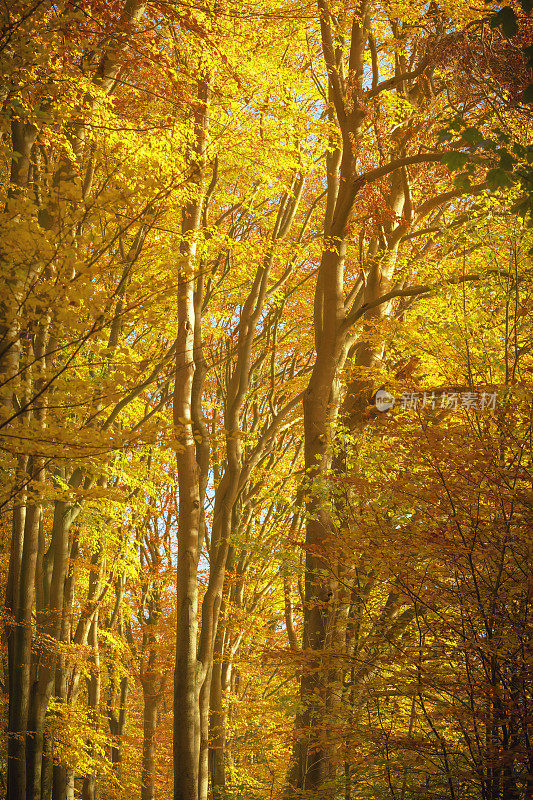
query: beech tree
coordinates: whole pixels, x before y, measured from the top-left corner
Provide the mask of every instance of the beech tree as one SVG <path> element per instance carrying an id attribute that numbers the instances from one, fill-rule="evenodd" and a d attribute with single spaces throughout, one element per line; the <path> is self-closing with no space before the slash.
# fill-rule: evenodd
<path id="1" fill-rule="evenodd" d="M 384 342 L 380 337 L 380 324 L 393 309 L 394 298 L 424 295 L 435 287 L 411 284 L 408 253 L 406 269 L 400 259 L 402 245 L 429 235 L 425 222 L 435 223 L 453 201 L 482 192 L 487 183 L 457 182 L 450 188 L 439 185 L 440 167 L 433 176 L 435 187 L 428 198 L 428 165 L 448 160 L 453 153 L 431 148 L 440 116 L 470 103 L 456 80 L 457 95 L 452 101 L 446 71 L 454 60 L 450 48 L 469 48 L 471 34 L 435 6 L 417 14 L 416 25 L 387 11 L 383 17 L 366 3 L 351 16 L 335 13 L 325 4 L 319 3 L 320 36 L 327 81 L 327 99 L 333 123 L 332 142 L 328 156 L 328 201 L 325 214 L 323 253 L 320 260 L 314 306 L 316 360 L 304 400 L 305 462 L 311 485 L 307 492 L 306 589 L 304 644 L 315 656 L 302 678 L 301 693 L 307 708 L 299 725 L 319 732 L 307 744 L 300 736 L 295 747 L 296 769 L 293 781 L 298 789 L 318 789 L 326 785 L 334 797 L 337 760 L 333 746 L 324 742 L 320 731 L 325 709 L 336 702 L 327 684 L 339 674 L 321 661 L 321 655 L 345 640 L 349 601 L 343 575 L 347 566 L 337 552 L 330 498 L 324 499 L 324 484 L 331 469 L 339 470 L 333 456 L 334 427 L 337 416 L 350 433 L 359 431 L 364 423 L 364 412 L 375 388 L 373 369 L 383 354 Z M 356 203 L 366 187 L 387 177 L 387 183 L 382 187 L 387 213 L 373 211 L 374 229 L 368 238 L 364 227 L 359 236 L 359 276 L 345 288 L 345 263 L 350 254 Z M 390 639 L 411 616 L 409 611 L 398 621 L 396 589 L 392 588 L 385 603 L 378 635 Z M 392 90 L 402 108 L 400 125 L 390 125 L 385 99 Z M 368 169 L 366 139 L 375 139 L 379 165 Z M 490 113 L 486 89 L 483 85 L 476 100 L 476 115 Z M 394 52 L 387 71 L 393 76 L 382 79 L 381 53 Z M 339 379 L 342 368 L 352 371 L 343 399 Z M 430 235 L 421 248 L 426 256 L 434 243 Z M 365 61 L 367 50 L 371 77 L 365 80 Z M 390 47 L 389 41 L 401 42 L 401 52 Z M 464 214 L 451 220 L 452 225 L 465 222 Z M 420 197 L 417 190 L 423 182 L 425 192 Z"/>

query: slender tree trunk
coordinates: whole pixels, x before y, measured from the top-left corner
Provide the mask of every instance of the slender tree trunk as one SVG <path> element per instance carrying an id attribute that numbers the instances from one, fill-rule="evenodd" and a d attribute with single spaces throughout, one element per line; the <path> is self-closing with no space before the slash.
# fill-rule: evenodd
<path id="1" fill-rule="evenodd" d="M 98 713 L 100 702 L 101 679 L 100 668 L 100 658 L 98 640 L 98 611 L 96 613 L 89 632 L 88 642 L 92 649 L 90 677 L 87 682 L 88 706 L 91 711 L 93 725 L 98 726 Z M 94 770 L 93 772 L 85 776 L 82 788 L 82 800 L 96 800 L 97 784 L 97 774 Z"/>
<path id="2" fill-rule="evenodd" d="M 175 800 L 198 800 L 199 738 L 200 723 L 199 714 L 199 694 L 203 679 L 201 666 L 197 661 L 198 599 L 197 573 L 199 556 L 200 513 L 200 498 L 196 452 L 191 419 L 191 398 L 194 369 L 193 346 L 194 318 L 193 295 L 194 276 L 191 262 L 189 274 L 184 276 L 181 269 L 178 284 L 178 328 L 174 404 L 174 423 L 178 439 L 177 461 L 179 496 L 179 537 L 177 571 L 177 646 L 174 685 L 174 750 Z"/>
<path id="3" fill-rule="evenodd" d="M 226 793 L 226 735 L 228 716 L 227 694 L 230 687 L 232 671 L 232 653 L 228 649 L 230 642 L 230 634 L 228 626 L 228 600 L 238 595 L 237 605 L 241 606 L 242 600 L 241 592 L 236 591 L 236 555 L 235 548 L 231 546 L 228 555 L 220 616 L 214 643 L 212 672 L 210 686 L 210 720 L 209 767 L 213 800 L 223 800 Z"/>
<path id="4" fill-rule="evenodd" d="M 10 800 L 26 800 L 26 747 L 30 694 L 31 647 L 32 637 L 32 613 L 41 511 L 39 503 L 34 499 L 23 509 L 24 491 L 15 502 L 13 520 L 13 537 L 11 550 L 6 603 L 14 618 L 14 629 L 8 633 L 9 683 L 8 760 L 7 795 Z M 21 355 L 21 314 L 23 282 L 15 275 L 10 283 L 10 291 L 4 295 L 12 301 L 1 303 L 2 320 L 0 326 L 0 367 L 2 382 L 11 380 L 18 372 Z M 21 120 L 13 120 L 11 126 L 13 152 L 19 154 L 11 162 L 11 182 L 15 188 L 10 190 L 8 204 L 22 198 L 30 182 L 31 153 L 37 134 L 37 127 Z M 36 455 L 30 463 L 23 456 L 19 460 L 19 474 L 24 482 L 22 471 L 29 465 L 33 480 L 44 481 L 44 459 Z M 44 341 L 36 336 L 34 355 L 38 363 L 44 357 Z M 35 405 L 34 414 L 40 426 L 44 425 L 44 408 L 40 403 Z M 13 387 L 9 384 L 3 403 L 10 408 Z"/>
<path id="5" fill-rule="evenodd" d="M 41 796 L 42 800 L 50 800 L 52 789 L 52 771 L 53 767 L 52 752 L 52 739 L 50 735 L 45 733 L 43 751 L 43 755 L 41 775 Z"/>
<path id="6" fill-rule="evenodd" d="M 52 777 L 52 800 L 67 800 L 70 783 L 70 777 L 72 770 L 64 763 L 60 761 L 53 764 Z M 63 654 L 59 654 L 55 661 L 55 669 L 54 692 L 56 699 L 60 701 L 64 708 L 64 713 L 68 716 L 68 688 L 67 683 L 66 660 Z M 47 705 L 49 698 L 46 698 Z"/>
<path id="7" fill-rule="evenodd" d="M 155 687 L 151 682 L 145 687 L 143 684 L 143 695 L 144 699 L 143 714 L 143 749 L 142 764 L 141 787 L 141 800 L 155 800 L 156 746 L 157 723 L 159 703 L 160 699 L 155 689 Z"/>
<path id="8" fill-rule="evenodd" d="M 225 626 L 219 625 L 215 641 L 210 697 L 210 729 L 211 733 L 210 752 L 210 769 L 213 800 L 223 800 L 226 785 L 225 762 L 225 731 L 226 717 L 224 707 L 224 688 L 222 684 L 223 664 L 225 632 Z"/>
<path id="9" fill-rule="evenodd" d="M 9 707 L 8 754 L 8 800 L 26 800 L 26 750 L 30 692 L 31 649 L 32 639 L 32 613 L 38 545 L 41 507 L 34 503 L 30 503 L 26 510 L 23 547 L 21 560 L 18 598 L 13 637 L 13 675 L 10 684 L 12 688 Z M 33 459 L 37 478 L 44 480 L 43 459 Z"/>
<path id="10" fill-rule="evenodd" d="M 174 678 L 174 731 L 173 748 L 174 770 L 174 800 L 199 800 L 200 728 L 200 691 L 207 672 L 197 658 L 198 608 L 198 585 L 197 578 L 202 518 L 200 483 L 192 415 L 193 386 L 195 367 L 194 356 L 195 306 L 194 300 L 196 237 L 200 226 L 208 117 L 209 86 L 207 80 L 199 82 L 198 107 L 195 116 L 195 155 L 192 161 L 192 175 L 191 184 L 196 195 L 183 209 L 182 231 L 184 238 L 180 248 L 180 265 L 178 279 L 178 327 L 176 347 L 176 374 L 173 404 L 173 417 L 177 446 L 176 450 L 179 496 L 178 520 L 179 530 L 177 566 L 177 645 Z"/>
<path id="11" fill-rule="evenodd" d="M 210 728 L 210 690 L 213 665 L 210 663 L 206 677 L 201 689 L 199 700 L 200 710 L 199 775 L 199 800 L 206 800 L 208 795 L 209 783 L 209 750 Z"/>
<path id="12" fill-rule="evenodd" d="M 46 711 L 50 695 L 50 691 L 44 696 L 35 697 L 35 691 L 31 692 L 30 713 L 28 721 L 28 736 L 26 757 L 27 761 L 27 794 L 28 800 L 40 800 L 42 787 L 42 769 L 44 749 L 44 730 Z"/>

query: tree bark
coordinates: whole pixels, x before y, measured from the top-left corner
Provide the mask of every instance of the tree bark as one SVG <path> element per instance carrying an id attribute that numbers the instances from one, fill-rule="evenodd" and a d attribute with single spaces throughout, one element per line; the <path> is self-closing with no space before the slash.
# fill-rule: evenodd
<path id="1" fill-rule="evenodd" d="M 100 660 L 98 637 L 98 612 L 96 612 L 89 632 L 88 643 L 91 647 L 92 651 L 91 658 L 90 675 L 87 681 L 87 692 L 88 706 L 91 711 L 92 722 L 96 726 L 98 723 L 98 713 L 100 702 L 101 683 Z M 82 800 L 96 800 L 97 786 L 97 773 L 94 771 L 84 777 L 82 789 Z"/>
<path id="2" fill-rule="evenodd" d="M 26 800 L 26 752 L 27 730 L 30 699 L 30 675 L 32 632 L 32 613 L 41 508 L 32 502 L 26 509 L 26 513 L 17 608 L 15 616 L 15 629 L 13 633 L 13 676 L 10 683 L 13 688 L 9 705 L 8 756 L 8 800 Z M 44 480 L 42 459 L 38 459 L 38 473 Z"/>
<path id="3" fill-rule="evenodd" d="M 141 800 L 155 800 L 155 778 L 156 764 L 155 760 L 156 750 L 156 745 L 157 723 L 159 703 L 160 699 L 155 691 L 155 687 L 151 687 L 143 688 L 144 699 L 143 716 L 143 747 L 142 764 L 141 787 Z"/>
<path id="4" fill-rule="evenodd" d="M 174 733 L 173 748 L 174 770 L 174 800 L 199 800 L 200 718 L 199 700 L 201 687 L 205 677 L 203 665 L 197 661 L 198 595 L 197 575 L 200 552 L 201 504 L 199 471 L 197 463 L 192 414 L 192 402 L 195 365 L 194 358 L 195 307 L 194 300 L 196 237 L 200 227 L 205 163 L 205 152 L 208 123 L 209 84 L 207 79 L 199 82 L 197 108 L 195 114 L 195 153 L 192 163 L 191 184 L 196 195 L 183 209 L 177 305 L 178 311 L 178 328 L 176 344 L 176 371 L 173 406 L 179 496 L 178 519 L 177 596 L 177 638 L 174 680 Z"/>
<path id="5" fill-rule="evenodd" d="M 296 764 L 296 789 L 322 790 L 325 797 L 334 797 L 336 768 L 331 745 L 325 740 L 324 725 L 329 693 L 329 676 L 323 657 L 335 633 L 336 598 L 338 591 L 334 532 L 328 504 L 323 498 L 328 496 L 328 475 L 332 462 L 332 435 L 340 401 L 338 374 L 346 358 L 348 342 L 345 326 L 344 285 L 344 264 L 349 221 L 357 193 L 355 155 L 355 143 L 361 134 L 365 111 L 357 102 L 347 103 L 335 53 L 330 12 L 326 2 L 318 0 L 323 53 L 328 74 L 330 107 L 334 108 L 338 126 L 338 142 L 328 157 L 328 186 L 326 212 L 324 223 L 324 246 L 317 278 L 314 303 L 314 320 L 316 359 L 303 401 L 305 467 L 309 482 L 306 498 L 305 589 L 303 646 L 309 652 L 309 662 L 303 667 L 300 690 L 305 709 L 298 721 L 294 757 Z M 368 4 L 364 1 L 354 16 L 350 49 L 350 62 L 354 95 L 362 85 L 364 53 L 368 31 Z"/>

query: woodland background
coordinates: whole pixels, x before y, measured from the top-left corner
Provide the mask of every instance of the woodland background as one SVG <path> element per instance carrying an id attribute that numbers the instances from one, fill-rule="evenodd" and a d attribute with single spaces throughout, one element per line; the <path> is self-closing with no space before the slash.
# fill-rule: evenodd
<path id="1" fill-rule="evenodd" d="M 533 800 L 532 328 L 533 286 L 532 3 L 463 2 L 236 0 L 3 0 L 0 13 L 0 192 L 0 577 L 2 597 L 0 786 L 9 800 L 165 800 L 297 800 Z M 379 388 L 397 397 L 395 409 L 381 414 L 373 401 Z"/>

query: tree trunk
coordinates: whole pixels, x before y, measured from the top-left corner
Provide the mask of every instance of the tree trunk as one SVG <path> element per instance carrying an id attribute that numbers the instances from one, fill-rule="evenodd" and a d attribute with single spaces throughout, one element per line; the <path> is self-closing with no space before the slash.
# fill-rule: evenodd
<path id="1" fill-rule="evenodd" d="M 74 796 L 74 770 L 61 764 L 54 764 L 53 769 L 52 800 L 73 800 Z"/>
<path id="2" fill-rule="evenodd" d="M 193 383 L 195 367 L 194 356 L 195 306 L 194 300 L 196 237 L 200 225 L 208 116 L 209 86 L 207 79 L 198 84 L 198 103 L 195 115 L 195 154 L 192 160 L 192 187 L 197 195 L 183 208 L 182 229 L 184 238 L 180 247 L 180 265 L 178 277 L 178 328 L 176 346 L 176 374 L 173 403 L 173 419 L 177 446 L 176 455 L 179 495 L 178 518 L 179 529 L 177 567 L 177 638 L 174 680 L 174 731 L 173 748 L 175 800 L 199 800 L 200 716 L 199 700 L 201 687 L 206 675 L 205 670 L 197 658 L 198 604 L 198 585 L 197 578 L 202 517 L 199 469 L 197 463 L 192 414 Z"/>
<path id="3" fill-rule="evenodd" d="M 306 708 L 301 721 L 307 730 L 315 729 L 317 733 L 310 747 L 300 745 L 298 787 L 302 789 L 319 789 L 331 775 L 331 748 L 324 739 L 323 720 L 328 697 L 328 682 L 322 662 L 325 648 L 331 642 L 332 624 L 335 613 L 335 599 L 338 588 L 334 567 L 336 560 L 334 534 L 328 504 L 321 499 L 327 495 L 327 474 L 331 466 L 332 448 L 332 430 L 339 404 L 337 373 L 345 357 L 345 337 L 338 333 L 345 314 L 342 292 L 345 246 L 339 242 L 337 251 L 326 250 L 323 255 L 316 291 L 321 293 L 321 329 L 317 338 L 317 356 L 304 401 L 305 464 L 310 483 L 306 499 L 307 522 L 306 527 L 305 599 L 304 616 L 304 648 L 313 653 L 308 664 L 304 666 L 301 681 L 301 696 Z"/>
<path id="4" fill-rule="evenodd" d="M 32 613 L 41 508 L 32 502 L 26 510 L 22 556 L 21 560 L 18 598 L 13 636 L 13 674 L 10 683 L 13 689 L 9 699 L 8 762 L 8 800 L 26 800 L 26 752 L 27 732 L 30 698 L 30 680 L 32 629 Z M 44 471 L 42 459 L 35 459 L 36 477 L 44 479 Z"/>
<path id="5" fill-rule="evenodd" d="M 92 649 L 91 663 L 91 672 L 87 682 L 88 706 L 91 711 L 93 725 L 98 725 L 98 711 L 100 703 L 101 678 L 100 669 L 100 658 L 98 642 L 98 612 L 96 612 L 95 617 L 91 625 L 88 642 Z M 97 773 L 94 771 L 84 777 L 82 789 L 82 800 L 96 800 L 97 780 Z"/>
<path id="6" fill-rule="evenodd" d="M 52 772 L 53 766 L 52 755 L 52 739 L 50 735 L 45 733 L 43 752 L 42 768 L 41 773 L 41 800 L 50 800 L 52 789 Z"/>
<path id="7" fill-rule="evenodd" d="M 323 797 L 334 797 L 336 772 L 335 745 L 326 739 L 325 719 L 331 699 L 331 681 L 337 677 L 331 674 L 325 658 L 327 649 L 339 638 L 339 558 L 329 506 L 328 474 L 332 464 L 332 441 L 340 400 L 338 376 L 346 358 L 349 346 L 344 295 L 344 263 L 349 221 L 358 191 L 354 144 L 361 135 L 365 111 L 356 103 L 347 104 L 336 58 L 331 17 L 327 2 L 319 0 L 319 9 L 323 54 L 329 78 L 330 119 L 338 124 L 327 160 L 327 201 L 324 224 L 324 244 L 314 297 L 315 362 L 303 402 L 305 467 L 309 482 L 306 494 L 306 555 L 303 647 L 309 651 L 309 662 L 303 666 L 300 689 L 304 710 L 297 722 L 294 756 L 295 789 L 321 791 Z M 361 86 L 368 27 L 368 4 L 363 0 L 353 19 L 350 49 L 350 69 L 356 94 Z"/>
<path id="8" fill-rule="evenodd" d="M 15 691 L 15 682 L 17 678 L 17 667 L 15 659 L 16 619 L 23 549 L 26 514 L 26 508 L 25 504 L 26 492 L 23 492 L 14 504 L 9 568 L 5 604 L 7 617 L 6 628 L 8 667 L 9 726 L 8 731 L 8 759 L 17 759 L 19 751 L 15 743 L 11 739 L 11 733 L 16 731 L 16 720 L 11 716 L 15 714 L 13 706 Z M 18 464 L 20 480 L 24 480 L 23 476 L 28 466 L 28 459 L 24 457 L 19 457 Z M 13 766 L 8 766 L 8 775 L 12 774 Z M 19 772 L 17 783 L 21 777 Z M 11 794 L 8 789 L 9 796 L 17 796 Z M 8 787 L 11 779 L 8 777 Z"/>
<path id="9" fill-rule="evenodd" d="M 225 632 L 222 626 L 217 631 L 215 642 L 215 649 L 213 661 L 213 670 L 210 695 L 210 730 L 211 734 L 210 751 L 210 763 L 211 783 L 213 800 L 220 800 L 224 797 L 226 784 L 225 765 L 225 734 L 226 716 L 224 708 L 224 689 L 222 683 L 223 660 Z"/>
<path id="10" fill-rule="evenodd" d="M 210 730 L 210 690 L 212 675 L 212 664 L 210 664 L 206 677 L 201 689 L 199 700 L 200 710 L 199 775 L 199 800 L 207 800 L 209 785 L 209 752 Z"/>
<path id="11" fill-rule="evenodd" d="M 156 746 L 157 723 L 159 703 L 160 698 L 156 692 L 155 687 L 150 683 L 147 687 L 143 686 L 144 707 L 143 710 L 143 748 L 142 765 L 141 788 L 141 800 L 155 800 Z"/>

